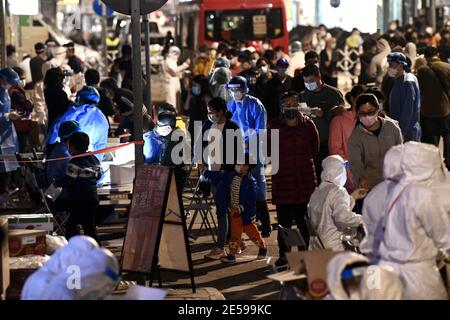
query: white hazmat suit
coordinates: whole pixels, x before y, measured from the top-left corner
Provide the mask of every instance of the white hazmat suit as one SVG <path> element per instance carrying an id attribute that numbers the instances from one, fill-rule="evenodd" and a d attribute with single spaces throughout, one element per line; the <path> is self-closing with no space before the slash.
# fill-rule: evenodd
<path id="1" fill-rule="evenodd" d="M 70 239 L 69 243 L 55 252 L 47 263 L 40 269 L 31 275 L 27 280 L 22 291 L 21 300 L 74 300 L 101 299 L 111 294 L 117 284 L 118 278 L 119 267 L 116 259 L 111 252 L 105 249 L 99 248 L 98 244 L 92 238 L 84 236 L 77 236 Z"/>
<path id="2" fill-rule="evenodd" d="M 164 85 L 164 91 L 166 100 L 164 101 L 176 107 L 177 105 L 177 95 L 181 90 L 180 77 L 181 79 L 183 72 L 190 66 L 186 62 L 181 65 L 178 65 L 178 60 L 181 53 L 178 47 L 174 46 L 170 47 L 167 55 L 162 65 L 162 78 Z"/>
<path id="3" fill-rule="evenodd" d="M 445 172 L 439 150 L 435 146 L 413 142 L 408 142 L 404 146 L 401 168 L 404 174 L 386 199 L 387 205 L 387 210 L 377 231 L 382 239 L 379 247 L 380 265 L 388 265 L 393 267 L 395 271 L 401 278 L 404 285 L 404 299 L 448 299 L 447 294 L 441 277 L 435 265 L 439 250 L 446 252 L 450 249 L 450 234 L 449 217 L 438 197 L 431 187 L 432 184 L 445 179 Z"/>
<path id="4" fill-rule="evenodd" d="M 343 158 L 337 155 L 332 155 L 323 160 L 322 164 L 323 170 L 321 176 L 322 181 L 318 188 L 312 193 L 308 207 L 308 215 L 312 224 L 320 238 L 325 248 L 336 251 L 345 250 L 341 240 L 341 235 L 346 228 L 355 228 L 362 224 L 362 217 L 352 211 L 351 198 L 344 186 L 347 179 L 345 164 Z M 310 249 L 319 249 L 320 247 L 317 237 L 312 237 L 310 241 Z"/>

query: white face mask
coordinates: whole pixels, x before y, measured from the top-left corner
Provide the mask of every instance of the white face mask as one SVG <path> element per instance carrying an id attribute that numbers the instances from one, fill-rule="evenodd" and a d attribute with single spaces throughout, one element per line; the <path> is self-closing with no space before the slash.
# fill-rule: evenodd
<path id="1" fill-rule="evenodd" d="M 312 83 L 305 82 L 305 87 L 308 89 L 306 90 L 313 91 L 317 90 L 318 86 L 316 82 L 312 82 Z"/>
<path id="2" fill-rule="evenodd" d="M 219 119 L 218 118 L 215 114 L 208 114 L 208 118 L 210 122 L 211 121 L 213 123 L 217 123 Z"/>
<path id="3" fill-rule="evenodd" d="M 373 126 L 376 122 L 378 117 L 378 115 L 373 115 L 375 116 L 370 116 L 360 117 L 359 119 L 363 126 L 367 128 L 369 128 Z"/>
<path id="4" fill-rule="evenodd" d="M 398 73 L 398 70 L 393 68 L 388 68 L 388 72 L 387 70 L 388 76 L 393 78 L 397 77 Z"/>
<path id="5" fill-rule="evenodd" d="M 241 174 L 241 169 L 240 165 L 236 165 L 235 168 L 235 172 L 239 174 Z"/>
<path id="6" fill-rule="evenodd" d="M 259 68 L 259 72 L 262 74 L 267 74 L 268 70 L 267 66 L 263 66 Z"/>
<path id="7" fill-rule="evenodd" d="M 168 136 L 171 132 L 172 131 L 172 127 L 169 125 L 165 125 L 167 126 L 157 126 L 156 129 L 156 133 L 163 137 L 164 137 Z"/>

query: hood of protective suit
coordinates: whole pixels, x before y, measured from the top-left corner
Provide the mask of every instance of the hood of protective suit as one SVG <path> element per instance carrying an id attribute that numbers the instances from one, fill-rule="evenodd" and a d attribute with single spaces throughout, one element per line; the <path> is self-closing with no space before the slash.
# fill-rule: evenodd
<path id="1" fill-rule="evenodd" d="M 333 155 L 326 158 L 322 161 L 322 166 L 323 170 L 321 174 L 321 180 L 326 182 L 333 183 L 339 186 L 343 187 L 347 180 L 347 176 L 344 159 L 338 155 Z"/>
<path id="2" fill-rule="evenodd" d="M 180 49 L 179 48 L 175 46 L 171 46 L 168 51 L 168 55 L 167 57 L 171 59 L 175 59 L 177 60 L 181 53 Z"/>
<path id="3" fill-rule="evenodd" d="M 370 266 L 363 275 L 361 280 L 360 287 L 361 300 L 401 300 L 403 295 L 403 285 L 398 275 L 395 273 L 393 268 L 385 265 L 381 266 Z"/>
<path id="4" fill-rule="evenodd" d="M 218 67 L 220 68 L 216 68 L 211 78 L 211 84 L 223 85 L 228 83 L 231 79 L 232 75 L 231 76 L 231 72 L 228 68 L 222 67 Z"/>
<path id="5" fill-rule="evenodd" d="M 326 269 L 327 275 L 327 285 L 331 295 L 334 299 L 339 300 L 347 300 L 350 298 L 344 288 L 342 283 L 341 276 L 342 273 L 347 266 L 358 263 L 369 263 L 369 259 L 364 256 L 353 252 L 343 252 L 333 257 L 328 264 Z"/>
<path id="6" fill-rule="evenodd" d="M 385 179 L 394 180 L 398 181 L 403 173 L 402 167 L 401 167 L 403 151 L 403 144 L 397 145 L 389 149 L 385 156 L 384 160 L 383 169 L 383 174 Z"/>
<path id="7" fill-rule="evenodd" d="M 117 261 L 111 252 L 105 249 L 99 248 L 97 243 L 91 238 L 84 236 L 77 236 L 70 239 L 69 243 L 65 246 L 58 249 L 46 264 L 40 269 L 28 278 L 23 289 L 21 299 L 24 300 L 66 300 L 89 299 L 100 299 L 111 293 L 117 283 L 119 267 Z"/>
<path id="8" fill-rule="evenodd" d="M 431 183 L 442 181 L 446 178 L 443 162 L 438 148 L 430 144 L 420 143 L 411 141 L 404 144 L 401 168 L 404 173 L 404 177 L 400 180 L 403 182 L 433 182 Z"/>
<path id="9" fill-rule="evenodd" d="M 388 54 L 392 51 L 391 50 L 389 43 L 386 39 L 381 38 L 377 43 L 377 54 L 383 53 L 387 55 Z"/>

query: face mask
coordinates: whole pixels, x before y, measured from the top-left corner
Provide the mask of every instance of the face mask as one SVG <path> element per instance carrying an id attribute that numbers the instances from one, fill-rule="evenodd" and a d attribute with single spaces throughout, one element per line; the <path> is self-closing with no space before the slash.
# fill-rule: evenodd
<path id="1" fill-rule="evenodd" d="M 359 119 L 361 123 L 362 123 L 364 127 L 369 128 L 373 126 L 376 123 L 378 116 L 376 115 L 372 116 L 370 116 L 360 117 Z"/>
<path id="2" fill-rule="evenodd" d="M 263 46 L 262 47 L 264 51 L 268 50 L 269 49 L 269 45 L 267 44 L 263 44 Z"/>
<path id="3" fill-rule="evenodd" d="M 380 110 L 384 109 L 383 108 L 383 103 L 380 103 L 379 106 Z"/>
<path id="4" fill-rule="evenodd" d="M 238 91 L 234 92 L 231 92 L 231 97 L 232 95 L 233 100 L 238 101 L 239 101 L 243 100 L 244 94 L 242 92 Z"/>
<path id="5" fill-rule="evenodd" d="M 255 60 L 251 60 L 251 64 L 252 68 L 255 68 L 257 63 L 257 60 L 253 59 Z"/>
<path id="6" fill-rule="evenodd" d="M 215 50 L 211 50 L 210 53 L 211 56 L 215 57 L 217 53 L 217 51 Z"/>
<path id="7" fill-rule="evenodd" d="M 205 58 L 206 57 L 206 53 L 200 53 L 200 57 Z"/>
<path id="8" fill-rule="evenodd" d="M 259 71 L 262 75 L 267 74 L 268 70 L 267 66 L 263 66 L 259 68 Z"/>
<path id="9" fill-rule="evenodd" d="M 156 133 L 161 136 L 164 137 L 168 136 L 172 131 L 172 127 L 169 125 L 165 125 L 167 126 L 157 126 L 156 129 Z"/>
<path id="10" fill-rule="evenodd" d="M 191 90 L 192 94 L 195 96 L 199 96 L 201 93 L 201 88 L 199 87 L 193 87 Z"/>
<path id="11" fill-rule="evenodd" d="M 208 114 L 208 118 L 210 122 L 211 121 L 213 123 L 217 123 L 218 121 L 218 117 L 214 114 Z"/>
<path id="12" fill-rule="evenodd" d="M 19 84 L 20 87 L 24 88 L 26 85 L 26 80 L 24 79 L 25 80 L 21 80 Z"/>
<path id="13" fill-rule="evenodd" d="M 388 75 L 389 77 L 393 77 L 393 78 L 397 76 L 398 72 L 398 70 L 393 68 L 388 68 Z"/>
<path id="14" fill-rule="evenodd" d="M 278 74 L 282 77 L 284 77 L 286 74 L 287 69 L 278 69 Z"/>
<path id="15" fill-rule="evenodd" d="M 316 82 L 311 83 L 305 82 L 305 87 L 308 89 L 306 90 L 313 91 L 317 90 L 318 86 Z"/>
<path id="16" fill-rule="evenodd" d="M 298 108 L 284 108 L 284 110 L 283 112 L 285 117 L 290 120 L 293 120 L 297 118 L 299 114 Z"/>
<path id="17" fill-rule="evenodd" d="M 235 172 L 239 174 L 241 174 L 241 170 L 240 165 L 236 165 L 235 168 Z"/>

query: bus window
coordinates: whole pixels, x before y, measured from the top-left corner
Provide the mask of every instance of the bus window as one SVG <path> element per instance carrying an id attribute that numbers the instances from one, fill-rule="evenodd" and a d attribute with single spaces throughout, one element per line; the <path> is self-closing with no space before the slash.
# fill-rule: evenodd
<path id="1" fill-rule="evenodd" d="M 281 9 L 251 9 L 247 10 L 238 10 L 208 11 L 205 12 L 205 40 L 215 41 L 252 40 L 275 39 L 284 36 L 283 18 Z"/>

